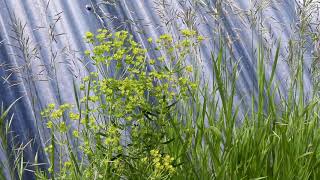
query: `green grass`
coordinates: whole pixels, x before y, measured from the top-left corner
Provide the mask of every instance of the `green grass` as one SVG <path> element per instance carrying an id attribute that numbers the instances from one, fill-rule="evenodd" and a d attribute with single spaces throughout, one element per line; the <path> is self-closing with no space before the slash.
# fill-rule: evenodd
<path id="1" fill-rule="evenodd" d="M 210 85 L 190 73 L 191 69 L 185 61 L 195 47 L 191 43 L 200 44 L 195 31 L 182 31 L 182 39 L 171 46 L 173 41 L 170 35 L 162 35 L 157 42 L 160 51 L 164 52 L 169 56 L 156 59 L 156 63 L 144 56 L 144 50 L 132 40 L 124 40 L 129 36 L 125 31 L 114 34 L 102 30 L 97 36 L 87 33 L 87 41 L 93 45 L 93 51 L 86 52 L 100 70 L 111 67 L 112 63 L 117 67 L 115 75 L 111 76 L 103 71 L 85 78 L 80 88 L 85 98 L 81 98 L 75 85 L 76 106 L 77 111 L 71 113 L 79 123 L 79 128 L 73 131 L 73 138 L 79 139 L 79 148 L 83 154 L 83 159 L 76 159 L 68 141 L 60 142 L 53 134 L 51 142 L 51 151 L 52 169 L 50 177 L 58 179 L 95 179 L 117 179 L 121 178 L 136 179 L 292 179 L 316 179 L 319 174 L 319 137 L 318 129 L 319 113 L 318 96 L 306 102 L 303 97 L 302 64 L 298 67 L 288 97 L 284 98 L 279 93 L 280 101 L 276 102 L 277 88 L 273 90 L 277 64 L 279 57 L 280 42 L 276 50 L 271 75 L 267 80 L 264 68 L 264 52 L 260 48 L 257 59 L 257 78 L 259 91 L 256 97 L 252 96 L 252 107 L 242 119 L 242 123 L 237 126 L 239 107 L 234 103 L 238 69 L 235 63 L 231 74 L 224 66 L 227 62 L 222 43 L 219 54 L 211 54 L 215 80 Z M 69 131 L 64 122 L 59 121 L 64 111 L 67 115 L 69 110 L 60 107 L 58 109 L 52 108 L 47 109 L 45 115 L 52 123 L 51 130 L 63 133 Z M 67 156 L 68 162 L 55 162 L 53 150 L 59 146 L 67 146 L 70 152 Z M 150 73 L 145 69 L 149 65 L 153 69 Z M 169 63 L 163 64 L 164 58 L 169 58 Z M 55 166 L 60 166 L 54 174 Z"/>
<path id="2" fill-rule="evenodd" d="M 3 104 L 1 105 L 0 114 L 0 134 L 1 150 L 3 151 L 4 155 L 8 155 L 4 158 L 9 158 L 4 162 L 0 162 L 0 179 L 5 179 L 5 168 L 10 168 L 8 169 L 11 177 L 15 176 L 14 175 L 15 171 L 19 172 L 18 174 L 22 175 L 24 169 L 22 169 L 15 164 L 18 160 L 18 158 L 14 160 L 14 163 L 8 163 L 7 161 L 11 159 L 14 154 L 11 154 L 10 151 L 9 147 L 8 136 L 10 133 L 10 129 L 14 114 L 13 114 L 9 116 L 10 112 L 10 111 L 13 107 L 22 97 L 19 97 L 21 98 L 17 98 L 14 102 L 12 102 L 6 109 Z"/>
<path id="3" fill-rule="evenodd" d="M 256 78 L 258 82 L 258 93 L 252 96 L 252 106 L 245 108 L 235 102 L 237 85 L 238 63 L 234 63 L 225 56 L 225 44 L 221 41 L 220 51 L 211 55 L 214 80 L 210 84 L 201 78 L 197 69 L 197 64 L 189 65 L 186 59 L 194 57 L 194 53 L 204 38 L 192 30 L 181 30 L 180 40 L 175 40 L 168 34 L 163 35 L 157 40 L 148 39 L 150 47 L 166 55 L 151 60 L 144 54 L 151 49 L 144 49 L 125 31 L 111 33 L 106 30 L 99 30 L 97 35 L 86 33 L 86 40 L 93 48 L 85 52 L 97 69 L 78 83 L 75 79 L 73 83 L 75 102 L 60 105 L 50 104 L 41 114 L 47 121 L 47 126 L 52 132 L 46 151 L 50 159 L 50 167 L 47 172 L 36 168 L 35 174 L 38 179 L 201 179 L 316 179 L 320 174 L 320 161 L 319 98 L 316 94 L 307 101 L 305 97 L 303 83 L 303 56 L 298 56 L 298 65 L 291 78 L 291 84 L 287 96 L 281 95 L 275 75 L 279 59 L 280 41 L 275 51 L 271 74 L 266 74 L 264 65 L 266 60 L 263 48 L 258 48 Z M 238 114 L 239 110 L 246 110 L 243 117 Z M 227 69 L 226 64 L 232 64 L 231 72 Z M 107 73 L 109 69 L 114 69 L 114 74 Z M 74 126 L 69 126 L 68 119 Z"/>

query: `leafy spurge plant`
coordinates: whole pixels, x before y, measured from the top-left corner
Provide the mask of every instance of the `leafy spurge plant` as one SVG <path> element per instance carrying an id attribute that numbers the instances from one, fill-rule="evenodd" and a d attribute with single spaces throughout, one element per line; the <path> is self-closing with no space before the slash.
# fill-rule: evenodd
<path id="1" fill-rule="evenodd" d="M 106 29 L 99 29 L 96 35 L 90 32 L 86 33 L 85 41 L 92 45 L 92 50 L 86 50 L 85 54 L 97 68 L 97 72 L 91 72 L 89 76 L 83 78 L 79 88 L 83 96 L 78 103 L 78 112 L 68 111 L 66 118 L 79 121 L 79 128 L 75 130 L 70 130 L 73 137 L 79 140 L 79 149 L 84 153 L 80 171 L 79 166 L 73 166 L 76 162 L 67 161 L 61 166 L 68 167 L 68 171 L 52 172 L 52 176 L 65 177 L 72 174 L 80 177 L 101 179 L 112 178 L 128 177 L 134 174 L 138 177 L 162 179 L 171 177 L 175 172 L 176 160 L 171 155 L 166 153 L 166 141 L 172 138 L 164 129 L 170 125 L 171 115 L 175 105 L 182 99 L 187 99 L 189 94 L 197 85 L 191 80 L 192 66 L 186 64 L 186 60 L 190 52 L 190 48 L 201 43 L 203 36 L 197 36 L 196 31 L 186 30 L 181 30 L 181 40 L 175 42 L 169 33 L 162 35 L 155 42 L 149 37 L 148 42 L 150 47 L 158 50 L 161 55 L 152 59 L 147 56 L 148 49 L 143 48 L 127 31 L 121 31 L 112 33 Z M 71 110 L 71 105 L 62 105 L 55 111 L 55 105 L 50 104 L 42 113 L 43 117 L 48 118 L 47 127 L 53 130 L 58 129 L 60 133 L 65 133 L 69 128 L 62 119 L 67 110 Z M 74 156 L 70 154 L 69 159 L 75 161 Z M 60 123 L 54 123 L 60 118 Z M 53 141 L 57 140 L 53 137 Z"/>

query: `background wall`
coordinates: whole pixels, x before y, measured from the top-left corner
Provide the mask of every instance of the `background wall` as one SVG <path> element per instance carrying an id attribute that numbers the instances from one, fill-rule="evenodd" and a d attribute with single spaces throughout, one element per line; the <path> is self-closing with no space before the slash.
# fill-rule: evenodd
<path id="1" fill-rule="evenodd" d="M 238 100 L 243 98 L 243 112 L 247 104 L 252 102 L 247 96 L 257 92 L 257 81 L 254 77 L 256 66 L 257 48 L 261 43 L 267 51 L 265 65 L 270 70 L 273 55 L 279 40 L 281 39 L 281 60 L 277 68 L 277 77 L 280 82 L 280 87 L 285 95 L 292 64 L 288 61 L 295 59 L 290 56 L 294 50 L 289 44 L 290 39 L 298 41 L 302 38 L 306 38 L 304 55 L 306 60 L 305 79 L 305 88 L 311 92 L 312 78 L 310 74 L 312 61 L 311 56 L 316 49 L 315 44 L 309 36 L 300 36 L 300 31 L 303 13 L 311 14 L 307 21 L 315 22 L 308 28 L 308 32 L 318 32 L 318 12 L 317 7 L 320 1 L 315 1 L 314 6 L 304 7 L 302 2 L 292 0 L 150 0 L 0 0 L 0 77 L 0 100 L 6 108 L 19 97 L 24 97 L 19 100 L 11 111 L 14 115 L 8 139 L 12 142 L 25 145 L 24 158 L 26 162 L 33 162 L 36 156 L 38 163 L 45 163 L 49 161 L 43 150 L 49 138 L 49 133 L 44 120 L 38 121 L 41 109 L 51 102 L 60 103 L 73 101 L 73 92 L 72 85 L 73 79 L 79 79 L 87 73 L 84 63 L 89 61 L 83 57 L 83 51 L 91 48 L 82 40 L 86 31 L 96 32 L 97 28 L 107 28 L 115 31 L 119 29 L 126 29 L 132 32 L 136 40 L 141 42 L 144 46 L 148 46 L 146 40 L 149 36 L 155 38 L 164 33 L 169 33 L 177 36 L 179 29 L 190 28 L 194 29 L 207 38 L 201 48 L 201 64 L 200 69 L 203 74 L 203 78 L 210 81 L 212 76 L 210 53 L 218 50 L 220 37 L 228 44 L 228 56 L 239 61 L 241 71 L 237 86 Z M 0 164 L 8 177 L 8 164 L 12 164 L 17 155 L 11 157 L 3 150 L 5 146 L 0 139 Z M 25 177 L 32 178 L 32 173 L 26 172 Z M 86 66 L 90 71 L 94 70 L 90 63 Z M 148 56 L 155 56 L 155 52 L 150 52 Z M 13 152 L 17 152 L 13 146 L 9 143 Z"/>

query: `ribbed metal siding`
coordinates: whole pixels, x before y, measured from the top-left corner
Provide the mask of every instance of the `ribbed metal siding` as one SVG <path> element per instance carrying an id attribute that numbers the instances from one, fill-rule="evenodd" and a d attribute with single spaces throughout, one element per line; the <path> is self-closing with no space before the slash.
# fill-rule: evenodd
<path id="1" fill-rule="evenodd" d="M 0 0 L 0 74 L 2 78 L 0 85 L 0 100 L 7 106 L 17 98 L 24 96 L 13 109 L 14 117 L 12 129 L 17 136 L 16 141 L 27 143 L 31 137 L 35 141 L 26 148 L 25 159 L 32 162 L 37 151 L 40 162 L 47 162 L 48 158 L 43 152 L 44 143 L 50 138 L 44 122 L 35 121 L 39 116 L 40 109 L 50 102 L 69 102 L 73 101 L 72 78 L 82 77 L 86 72 L 79 60 L 83 58 L 83 51 L 89 47 L 84 43 L 82 38 L 85 32 L 104 27 L 115 30 L 119 28 L 124 28 L 132 31 L 136 39 L 147 46 L 145 41 L 147 37 L 157 38 L 160 34 L 168 32 L 174 34 L 180 29 L 193 25 L 200 33 L 209 38 L 201 48 L 203 59 L 203 68 L 204 78 L 212 80 L 212 73 L 210 55 L 211 51 L 217 52 L 219 33 L 225 39 L 230 41 L 230 55 L 236 59 L 240 59 L 241 73 L 239 78 L 237 91 L 240 96 L 248 96 L 256 91 L 257 83 L 254 77 L 256 64 L 255 59 L 259 38 L 259 28 L 263 26 L 265 30 L 262 37 L 262 41 L 266 47 L 275 47 L 280 37 L 282 41 L 281 55 L 286 55 L 286 45 L 289 39 L 296 37 L 295 29 L 299 20 L 297 14 L 298 4 L 293 0 L 269 1 L 268 7 L 261 11 L 254 11 L 262 1 L 239 0 L 221 1 L 223 9 L 218 17 L 212 15 L 220 11 L 217 7 L 218 0 L 164 0 L 108 0 L 102 1 L 90 0 Z M 286 63 L 281 61 L 278 67 L 277 76 L 281 82 L 281 88 L 285 93 L 289 72 L 289 68 Z M 23 35 L 20 40 L 27 41 L 29 46 L 25 47 L 15 39 L 20 37 L 13 30 L 20 29 Z M 306 70 L 305 80 L 306 90 L 311 87 L 310 75 Z M 0 149 L 0 162 L 8 161 L 7 156 Z M 313 48 L 311 44 L 305 56 L 310 57 Z M 258 16 L 257 22 L 250 17 L 250 13 Z M 266 67 L 271 65 L 273 61 L 266 61 Z M 31 173 L 26 173 L 25 177 L 32 178 Z M 188 24 L 182 19 L 190 18 Z M 53 63 L 58 71 L 54 73 Z M 161 2 L 165 2 L 166 6 L 161 6 Z M 313 20 L 317 21 L 315 13 Z M 307 64 L 310 68 L 310 58 Z M 188 16 L 189 12 L 193 16 Z M 258 23 L 263 20 L 263 24 Z M 153 56 L 153 52 L 148 55 Z M 48 75 L 51 79 L 47 79 Z"/>

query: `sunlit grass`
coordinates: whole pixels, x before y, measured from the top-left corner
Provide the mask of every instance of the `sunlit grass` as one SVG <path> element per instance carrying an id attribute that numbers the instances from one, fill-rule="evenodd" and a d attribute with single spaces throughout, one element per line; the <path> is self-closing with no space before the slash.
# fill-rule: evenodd
<path id="1" fill-rule="evenodd" d="M 184 30 L 180 41 L 174 42 L 170 35 L 163 35 L 156 41 L 158 50 L 170 55 L 156 59 L 149 59 L 144 55 L 147 50 L 142 49 L 139 44 L 132 40 L 127 32 L 110 33 L 106 30 L 100 30 L 98 35 L 87 33 L 87 42 L 93 44 L 93 50 L 85 52 L 93 61 L 99 71 L 84 78 L 79 88 L 74 82 L 74 94 L 76 102 L 59 106 L 52 104 L 41 114 L 48 119 L 47 127 L 59 135 L 52 133 L 52 139 L 46 150 L 51 158 L 51 166 L 48 172 L 36 172 L 39 179 L 112 179 L 234 179 L 316 179 L 319 175 L 319 152 L 318 148 L 320 137 L 318 130 L 319 124 L 319 108 L 317 95 L 307 101 L 303 97 L 302 62 L 297 70 L 287 97 L 283 96 L 277 88 L 275 74 L 279 57 L 280 42 L 276 49 L 270 76 L 267 78 L 264 65 L 264 52 L 259 48 L 257 60 L 258 95 L 252 97 L 252 105 L 241 118 L 238 114 L 241 104 L 235 105 L 238 64 L 233 62 L 233 69 L 230 73 L 224 65 L 227 61 L 223 49 L 223 43 L 218 54 L 212 54 L 212 66 L 215 79 L 211 85 L 192 74 L 193 68 L 185 62 L 195 44 L 200 43 L 195 32 Z M 68 126 L 63 120 L 64 115 L 77 124 L 77 128 Z M 116 67 L 114 75 L 106 72 L 111 67 Z M 169 64 L 163 64 L 165 58 L 169 58 Z M 76 139 L 76 144 L 70 144 L 70 139 Z M 54 151 L 60 148 L 60 155 Z M 76 156 L 77 152 L 81 152 L 81 157 Z M 153 67 L 151 71 L 147 70 L 149 66 Z M 149 38 L 149 43 L 154 42 Z"/>

